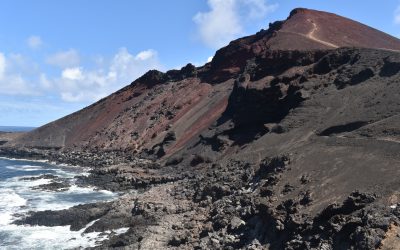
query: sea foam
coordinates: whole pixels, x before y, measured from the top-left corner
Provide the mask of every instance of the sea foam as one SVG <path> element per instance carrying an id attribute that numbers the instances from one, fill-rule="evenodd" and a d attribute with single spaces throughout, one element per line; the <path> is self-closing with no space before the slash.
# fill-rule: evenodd
<path id="1" fill-rule="evenodd" d="M 67 209 L 75 205 L 103 201 L 108 201 L 116 198 L 118 194 L 103 190 L 98 190 L 94 187 L 82 187 L 75 184 L 75 175 L 82 175 L 81 169 L 66 167 L 59 167 L 48 163 L 38 162 L 30 162 L 14 160 L 2 160 L 0 163 L 0 170 L 12 172 L 12 177 L 0 179 L 0 249 L 67 249 L 92 247 L 97 245 L 108 238 L 110 234 L 118 234 L 127 232 L 127 228 L 120 229 L 103 232 L 95 232 L 84 234 L 85 229 L 93 224 L 95 221 L 91 222 L 83 229 L 79 231 L 71 231 L 69 226 L 48 227 L 42 226 L 16 225 L 11 223 L 18 218 L 25 215 L 31 211 L 58 210 Z M 37 189 L 38 186 L 51 183 L 53 179 L 37 178 L 32 179 L 29 177 L 36 177 L 42 174 L 49 174 L 57 176 L 70 184 L 68 190 L 61 192 Z"/>

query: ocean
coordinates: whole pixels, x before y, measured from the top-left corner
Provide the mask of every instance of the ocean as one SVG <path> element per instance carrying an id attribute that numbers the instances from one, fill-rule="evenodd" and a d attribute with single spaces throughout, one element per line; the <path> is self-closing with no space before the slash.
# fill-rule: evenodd
<path id="1" fill-rule="evenodd" d="M 35 127 L 29 127 L 13 126 L 0 126 L 0 131 L 3 132 L 27 132 L 31 131 L 35 129 Z"/>
<path id="2" fill-rule="evenodd" d="M 101 201 L 108 201 L 117 198 L 118 194 L 103 190 L 97 190 L 91 187 L 80 187 L 76 185 L 76 175 L 86 175 L 82 168 L 74 167 L 60 166 L 44 162 L 0 158 L 0 249 L 61 249 L 82 248 L 94 246 L 99 242 L 107 238 L 107 235 L 97 232 L 84 234 L 82 230 L 77 232 L 71 231 L 69 226 L 50 227 L 38 226 L 16 225 L 12 223 L 18 215 L 25 214 L 30 211 L 59 210 L 66 209 L 76 205 Z M 38 189 L 39 185 L 51 183 L 52 179 L 33 178 L 44 174 L 55 176 L 62 179 L 70 185 L 62 191 L 51 191 Z"/>

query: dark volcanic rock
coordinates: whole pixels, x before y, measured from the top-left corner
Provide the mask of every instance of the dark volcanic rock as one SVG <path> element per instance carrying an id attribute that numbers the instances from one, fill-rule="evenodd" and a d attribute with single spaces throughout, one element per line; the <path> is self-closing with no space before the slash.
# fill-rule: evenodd
<path id="1" fill-rule="evenodd" d="M 42 174 L 44 175 L 29 177 L 24 177 L 19 179 L 22 180 L 27 180 L 32 181 L 42 179 L 50 179 L 52 180 L 57 179 L 60 177 L 50 174 Z"/>
<path id="2" fill-rule="evenodd" d="M 111 208 L 111 203 L 98 203 L 92 204 L 80 205 L 67 210 L 55 211 L 49 211 L 33 212 L 28 216 L 26 218 L 15 221 L 14 223 L 20 225 L 29 224 L 27 225 L 50 226 L 60 226 L 71 225 L 71 230 L 77 231 L 85 227 L 89 223 L 105 215 Z"/>
<path id="3" fill-rule="evenodd" d="M 37 186 L 33 187 L 32 189 L 36 190 L 53 191 L 60 192 L 67 191 L 70 187 L 71 185 L 68 183 L 64 182 L 52 181 L 52 182 L 48 184 L 44 184 Z"/>

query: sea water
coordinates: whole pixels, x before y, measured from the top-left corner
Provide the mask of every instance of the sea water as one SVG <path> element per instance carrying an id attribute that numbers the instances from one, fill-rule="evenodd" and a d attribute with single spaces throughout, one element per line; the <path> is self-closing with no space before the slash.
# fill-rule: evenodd
<path id="1" fill-rule="evenodd" d="M 97 190 L 92 187 L 82 187 L 75 185 L 76 177 L 74 176 L 87 174 L 83 168 L 75 167 L 59 166 L 45 162 L 18 160 L 0 158 L 0 249 L 61 249 L 82 248 L 95 246 L 108 237 L 106 232 L 83 233 L 85 229 L 78 231 L 71 231 L 69 226 L 48 227 L 42 226 L 14 225 L 13 222 L 17 217 L 32 211 L 59 210 L 66 209 L 76 205 L 81 204 L 112 200 L 116 198 L 118 194 L 103 190 Z M 50 174 L 62 178 L 72 186 L 60 192 L 35 189 L 37 186 L 50 183 L 53 180 L 47 179 L 30 180 L 26 178 L 43 175 L 44 174 Z M 122 228 L 114 233 L 123 233 L 128 230 Z M 95 222 L 93 221 L 86 226 L 86 228 Z"/>

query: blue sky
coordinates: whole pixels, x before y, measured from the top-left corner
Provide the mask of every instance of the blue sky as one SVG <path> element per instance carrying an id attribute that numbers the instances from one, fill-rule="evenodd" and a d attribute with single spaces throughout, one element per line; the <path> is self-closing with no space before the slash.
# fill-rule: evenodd
<path id="1" fill-rule="evenodd" d="M 1 0 L 0 5 L 1 13 L 0 44 L 0 125 L 39 126 L 80 109 L 128 84 L 148 70 L 153 69 L 166 70 L 180 67 L 190 62 L 196 65 L 202 65 L 222 46 L 226 45 L 230 40 L 254 33 L 268 26 L 269 22 L 285 19 L 293 8 L 304 7 L 332 12 L 354 19 L 395 36 L 400 36 L 400 1 L 395 0 L 377 1 L 368 0 L 358 1 L 338 0 L 332 1 L 310 0 L 164 0 L 37 0 L 33 1 L 19 0 Z"/>

